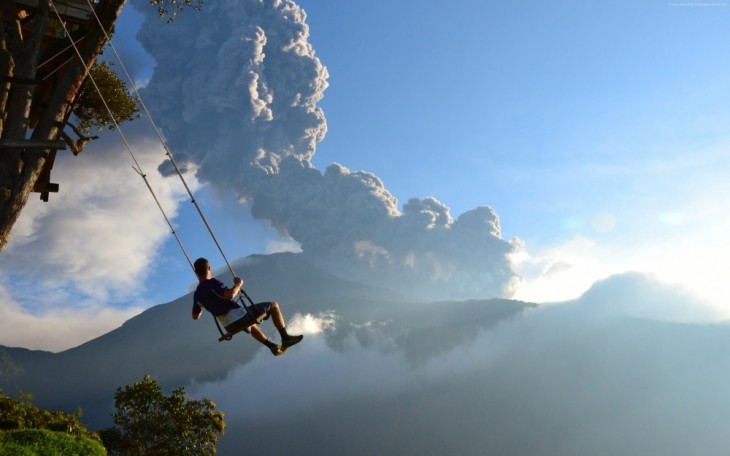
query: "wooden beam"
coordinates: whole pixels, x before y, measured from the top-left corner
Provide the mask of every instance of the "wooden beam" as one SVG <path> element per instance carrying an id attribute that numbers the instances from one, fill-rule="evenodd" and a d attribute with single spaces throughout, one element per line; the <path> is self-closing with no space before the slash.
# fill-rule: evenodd
<path id="1" fill-rule="evenodd" d="M 5 150 L 39 149 L 44 150 L 50 149 L 53 150 L 65 150 L 67 145 L 65 141 L 61 140 L 24 140 L 0 139 L 0 151 Z"/>
<path id="2" fill-rule="evenodd" d="M 46 194 L 50 192 L 54 193 L 58 193 L 59 189 L 59 184 L 55 183 L 45 182 L 47 183 L 36 183 L 36 184 L 33 190 L 34 193 L 39 193 Z M 47 198 L 43 201 L 47 201 Z"/>
<path id="3" fill-rule="evenodd" d="M 55 5 L 60 15 L 64 16 L 64 19 L 73 21 L 74 22 L 85 22 L 90 16 L 92 11 L 87 2 L 83 0 L 55 0 Z M 16 3 L 33 8 L 37 8 L 38 4 L 38 0 L 15 0 Z M 51 11 L 54 16 L 55 18 L 55 13 Z"/>

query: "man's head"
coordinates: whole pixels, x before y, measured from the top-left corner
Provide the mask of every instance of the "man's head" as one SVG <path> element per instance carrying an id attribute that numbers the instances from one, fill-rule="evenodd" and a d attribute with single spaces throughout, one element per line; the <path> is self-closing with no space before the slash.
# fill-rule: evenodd
<path id="1" fill-rule="evenodd" d="M 208 260 L 204 258 L 198 258 L 194 263 L 194 269 L 197 276 L 201 279 L 206 279 L 209 271 L 210 267 Z"/>

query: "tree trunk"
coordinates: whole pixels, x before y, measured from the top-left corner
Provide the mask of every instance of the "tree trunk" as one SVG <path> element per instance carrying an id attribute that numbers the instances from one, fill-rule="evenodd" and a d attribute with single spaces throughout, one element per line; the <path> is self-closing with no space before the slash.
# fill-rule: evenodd
<path id="1" fill-rule="evenodd" d="M 25 139 L 29 130 L 29 122 L 35 85 L 21 82 L 36 79 L 41 43 L 49 13 L 55 18 L 55 12 L 49 6 L 48 0 L 40 0 L 33 30 L 30 36 L 21 36 L 18 18 L 3 17 L 3 40 L 7 45 L 10 58 L 4 74 L 13 78 L 3 115 L 4 123 L 0 124 L 0 134 L 3 139 Z M 61 134 L 86 75 L 86 70 L 101 52 L 106 41 L 105 31 L 110 34 L 126 0 L 101 0 L 94 9 L 105 29 L 100 28 L 93 13 L 86 24 L 84 39 L 77 45 L 82 57 L 83 65 L 75 53 L 73 62 L 64 72 L 53 88 L 51 95 L 32 132 L 30 140 L 57 140 Z M 0 252 L 7 245 L 12 228 L 28 200 L 50 151 L 25 149 L 21 151 L 0 150 Z M 4 7 L 0 14 L 5 14 L 9 7 Z"/>

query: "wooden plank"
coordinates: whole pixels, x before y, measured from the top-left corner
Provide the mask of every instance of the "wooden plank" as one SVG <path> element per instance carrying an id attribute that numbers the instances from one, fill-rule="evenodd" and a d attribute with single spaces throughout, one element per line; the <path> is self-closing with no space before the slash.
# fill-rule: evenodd
<path id="1" fill-rule="evenodd" d="M 52 170 L 57 152 L 56 150 L 51 150 L 48 155 L 43 167 L 34 187 L 33 192 L 41 194 L 40 199 L 45 202 L 48 202 L 49 198 L 49 192 L 57 193 L 60 185 L 50 182 L 51 176 L 51 170 Z"/>
<path id="2" fill-rule="evenodd" d="M 47 182 L 42 184 L 36 183 L 33 190 L 34 193 L 47 193 L 49 192 L 58 193 L 59 189 L 59 184 Z"/>
<path id="3" fill-rule="evenodd" d="M 73 19 L 77 22 L 81 21 L 85 21 L 91 16 L 91 10 L 87 2 L 83 0 L 55 0 L 55 5 L 60 15 L 68 19 Z M 16 3 L 33 8 L 37 8 L 38 4 L 38 0 L 15 0 Z M 55 17 L 55 12 L 51 7 L 51 17 Z"/>
<path id="4" fill-rule="evenodd" d="M 0 139 L 0 151 L 5 150 L 39 149 L 46 150 L 46 149 L 57 150 L 65 150 L 67 145 L 65 141 L 61 140 L 24 140 Z"/>

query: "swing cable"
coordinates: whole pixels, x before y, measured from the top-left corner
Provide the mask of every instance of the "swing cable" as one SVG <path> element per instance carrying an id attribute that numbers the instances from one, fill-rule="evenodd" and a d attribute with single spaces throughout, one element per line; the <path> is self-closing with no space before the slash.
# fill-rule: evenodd
<path id="1" fill-rule="evenodd" d="M 134 164 L 132 168 L 144 181 L 192 270 L 194 271 L 194 266 L 182 242 L 161 205 L 138 161 L 118 122 L 90 71 L 90 67 L 86 63 L 55 5 L 54 0 L 50 0 L 50 4 L 53 9 L 85 71 L 124 143 L 127 150 Z M 113 43 L 91 3 L 87 0 L 92 12 L 95 17 L 100 28 L 104 34 L 121 66 L 139 102 L 146 114 L 155 132 L 178 176 L 181 180 L 191 200 L 233 277 L 237 277 L 219 242 L 173 157 L 159 130 L 136 87 Z M 254 302 L 242 287 L 238 296 L 244 310 L 257 320 L 257 316 L 253 314 L 243 299 L 244 296 L 255 310 L 256 308 Z M 214 315 L 214 320 L 221 335 L 220 340 L 230 340 L 233 335 L 223 332 L 217 320 Z"/>

